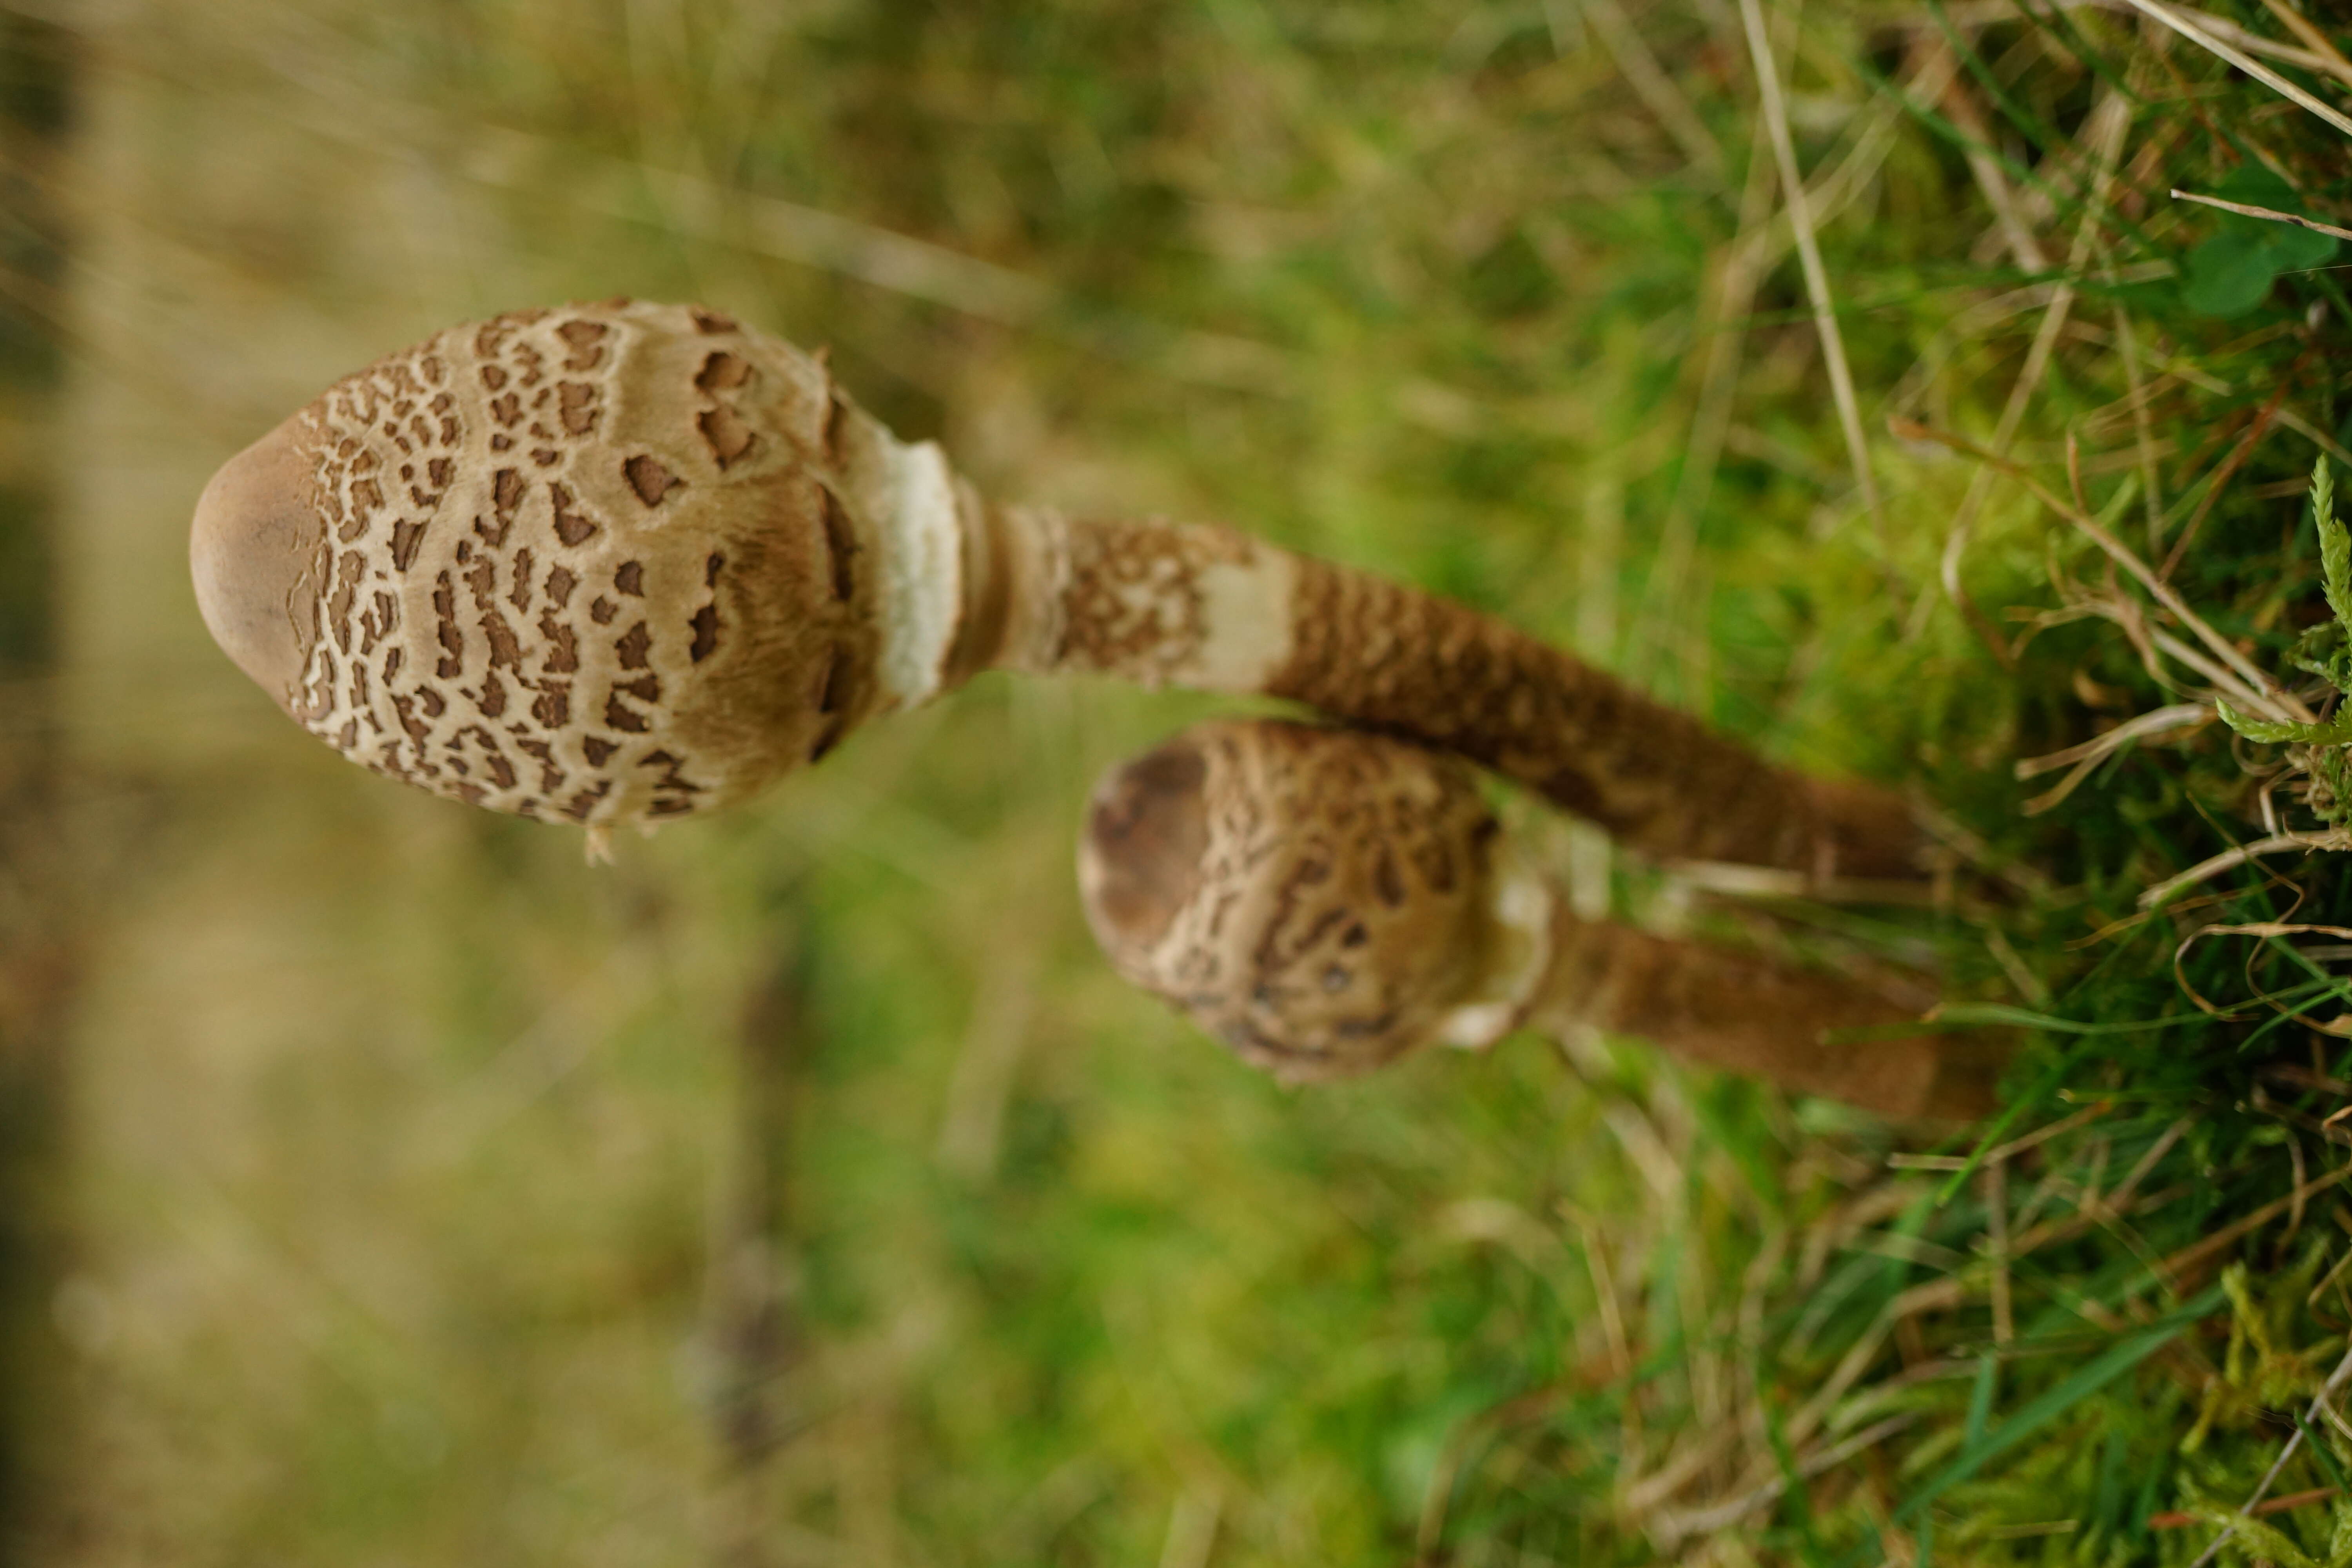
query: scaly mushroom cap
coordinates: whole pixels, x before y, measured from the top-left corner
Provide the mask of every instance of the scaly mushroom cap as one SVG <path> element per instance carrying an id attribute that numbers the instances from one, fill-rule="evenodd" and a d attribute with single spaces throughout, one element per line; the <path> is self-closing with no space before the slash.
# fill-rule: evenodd
<path id="1" fill-rule="evenodd" d="M 512 313 L 446 331 L 343 380 L 223 468 L 197 506 L 190 553 L 200 608 L 222 647 L 304 726 L 362 765 L 475 805 L 598 826 L 664 817 L 740 800 L 829 747 L 869 711 L 929 694 L 956 622 L 958 492 L 935 448 L 901 447 L 835 390 L 821 361 L 702 309 L 619 301 Z M 913 554 L 950 557 L 924 587 L 893 567 Z"/>
<path id="2" fill-rule="evenodd" d="M 1532 946 L 1496 927 L 1507 870 L 1494 864 L 1497 827 L 1465 766 L 1383 737 L 1271 721 L 1206 723 L 1108 773 L 1096 789 L 1079 850 L 1079 879 L 1087 918 L 1099 943 L 1123 977 L 1173 1002 L 1251 1062 L 1294 1081 L 1364 1072 L 1435 1037 L 1483 1044 L 1509 1024 L 1512 1008 L 1495 1015 L 1494 995 L 1527 990 Z"/>

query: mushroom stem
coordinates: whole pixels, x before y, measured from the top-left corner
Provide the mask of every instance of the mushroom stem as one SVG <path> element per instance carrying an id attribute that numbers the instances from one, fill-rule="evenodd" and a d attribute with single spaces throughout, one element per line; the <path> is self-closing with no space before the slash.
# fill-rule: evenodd
<path id="1" fill-rule="evenodd" d="M 1742 861 L 1822 879 L 1917 877 L 1922 837 L 1894 795 L 1789 771 L 1541 642 L 1454 604 L 1210 527 L 1078 521 L 984 502 L 931 443 L 903 443 L 837 388 L 824 360 L 706 310 L 619 300 L 512 314 L 456 328 L 346 378 L 222 468 L 198 504 L 190 550 L 199 606 L 222 647 L 300 723 L 363 766 L 490 808 L 604 828 L 711 809 L 746 797 L 831 749 L 870 716 L 930 700 L 984 668 L 1097 674 L 1296 699 L 1358 724 L 1403 733 L 1490 765 L 1660 858 Z"/>
<path id="2" fill-rule="evenodd" d="M 1019 606 L 1004 618 L 1010 636 L 993 662 L 1030 671 L 1107 673 L 1143 682 L 1290 698 L 1339 718 L 1472 759 L 1598 824 L 1622 842 L 1661 858 L 1727 861 L 1797 871 L 1811 879 L 1898 879 L 1921 876 L 1921 832 L 1898 797 L 1873 786 L 1828 781 L 1770 763 L 1752 750 L 1529 635 L 1460 605 L 1344 567 L 1288 553 L 1227 529 L 1155 522 L 1076 521 L 1026 508 L 999 512 L 998 537 L 1013 539 L 1028 581 L 1008 586 Z"/>
<path id="3" fill-rule="evenodd" d="M 1830 1044 L 1827 1032 L 1915 1023 L 1917 1016 L 1848 982 L 1719 945 L 1664 937 L 1613 923 L 1580 921 L 1554 901 L 1551 965 L 1523 1026 L 1556 1038 L 1580 1027 L 1642 1038 L 1678 1059 L 1767 1081 L 1787 1090 L 1824 1097 L 1894 1117 L 1969 1121 L 1992 1110 L 2000 1064 L 1999 1053 L 1955 1037 L 1926 1036 Z"/>
<path id="4" fill-rule="evenodd" d="M 1667 938 L 1569 914 L 1564 896 L 1501 829 L 1461 763 L 1397 741 L 1361 732 L 1262 721 L 1204 723 L 1109 773 L 1097 788 L 1078 853 L 1081 892 L 1097 938 L 1123 976 L 1174 1003 L 1253 1063 L 1295 1081 L 1361 1073 L 1433 1041 L 1483 1047 L 1519 1026 L 1557 1036 L 1585 1027 L 1643 1037 L 1674 1056 L 1896 1117 L 1970 1118 L 1991 1109 L 2001 1050 L 1928 1034 L 1832 1045 L 1825 1031 L 1915 1024 L 1916 1014 L 1855 983 L 1716 944 Z"/>

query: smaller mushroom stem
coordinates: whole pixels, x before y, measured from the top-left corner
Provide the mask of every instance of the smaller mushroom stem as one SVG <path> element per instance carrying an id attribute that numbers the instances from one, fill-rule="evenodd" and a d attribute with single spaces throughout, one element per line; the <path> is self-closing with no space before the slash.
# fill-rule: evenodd
<path id="1" fill-rule="evenodd" d="M 1571 915 L 1565 894 L 1498 825 L 1465 763 L 1381 735 L 1268 721 L 1203 723 L 1108 773 L 1097 787 L 1079 849 L 1079 879 L 1089 923 L 1115 967 L 1129 980 L 1173 1003 L 1251 1062 L 1291 1081 L 1360 1074 L 1433 1041 L 1480 1048 L 1520 1026 L 1562 1037 L 1587 1028 L 1648 1038 L 1672 1056 L 1900 1118 L 1967 1119 L 1991 1110 L 2003 1047 L 1903 1029 L 1917 1016 L 1858 982 L 1714 943 L 1670 938 Z M 1832 1042 L 1830 1031 L 1889 1030 L 1891 1037 Z"/>
<path id="2" fill-rule="evenodd" d="M 1664 937 L 1612 922 L 1577 920 L 1557 898 L 1553 903 L 1552 961 L 1523 1021 L 1526 1027 L 1558 1039 L 1582 1028 L 1642 1038 L 1677 1059 L 1758 1079 L 1790 1091 L 1829 1098 L 1892 1117 L 1969 1121 L 1991 1111 L 2001 1063 L 1999 1050 L 1961 1037 L 1929 1035 L 1836 1041 L 1823 1037 L 1834 1032 L 1885 1029 L 1916 1023 L 1918 1016 L 1852 982 L 1717 944 Z"/>

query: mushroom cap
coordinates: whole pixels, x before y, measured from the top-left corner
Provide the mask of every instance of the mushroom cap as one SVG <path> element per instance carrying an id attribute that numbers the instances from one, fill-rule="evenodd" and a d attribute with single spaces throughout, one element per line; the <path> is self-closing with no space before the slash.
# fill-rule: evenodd
<path id="1" fill-rule="evenodd" d="M 1254 1064 L 1296 1081 L 1365 1072 L 1448 1032 L 1495 973 L 1496 824 L 1467 766 L 1382 736 L 1281 721 L 1248 721 L 1204 723 L 1108 772 L 1096 787 L 1080 844 L 1079 878 L 1087 916 L 1098 942 L 1123 977 L 1171 1001 Z"/>
<path id="2" fill-rule="evenodd" d="M 837 395 L 821 361 L 706 310 L 620 300 L 509 314 L 449 330 L 346 378 L 226 465 L 202 495 L 192 531 L 191 562 L 200 609 L 223 649 L 299 722 L 362 765 L 458 799 L 528 816 L 599 825 L 652 820 L 740 800 L 830 745 L 883 700 L 875 607 L 885 593 L 866 555 L 879 528 L 844 445 L 872 450 L 879 428 Z"/>

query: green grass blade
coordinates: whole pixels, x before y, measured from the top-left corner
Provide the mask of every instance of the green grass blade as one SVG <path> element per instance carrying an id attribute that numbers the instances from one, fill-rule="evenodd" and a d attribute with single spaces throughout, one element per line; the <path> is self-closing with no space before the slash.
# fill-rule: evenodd
<path id="1" fill-rule="evenodd" d="M 2315 459 L 2312 478 L 2311 500 L 2319 541 L 2325 595 L 2338 623 L 2352 633 L 2352 534 L 2336 516 L 2333 502 L 2334 481 L 2331 463 L 2324 452 Z"/>
<path id="2" fill-rule="evenodd" d="M 2015 1447 L 2078 1405 L 2129 1372 L 2222 1303 L 2223 1292 L 2217 1284 L 2156 1324 L 2120 1341 L 2085 1366 L 2026 1404 L 1999 1427 L 1965 1445 L 1960 1454 L 1901 1505 L 1893 1517 L 1906 1524 L 1921 1516 L 1936 1498 L 1975 1475 L 1989 1461 Z"/>
<path id="3" fill-rule="evenodd" d="M 1962 1451 L 1980 1447 L 1987 1429 L 1999 1373 L 1999 1357 L 1990 1351 L 1980 1356 L 1973 1382 Z"/>
<path id="4" fill-rule="evenodd" d="M 2305 1447 L 2328 1484 L 2342 1491 L 2352 1486 L 2333 1452 L 2301 1412 L 2294 1412 L 2295 1423 L 2305 1440 Z"/>
<path id="5" fill-rule="evenodd" d="M 1911 1024 L 1862 1026 L 1822 1031 L 1822 1039 L 1828 1044 L 1857 1044 L 1986 1027 L 2013 1026 L 2062 1034 L 2095 1036 L 2144 1032 L 2201 1020 L 2201 1015 L 2191 1013 L 2154 1019 L 2111 1023 L 2084 1023 L 2006 1004 L 1951 1004 L 1937 1009 L 1933 1017 Z"/>

